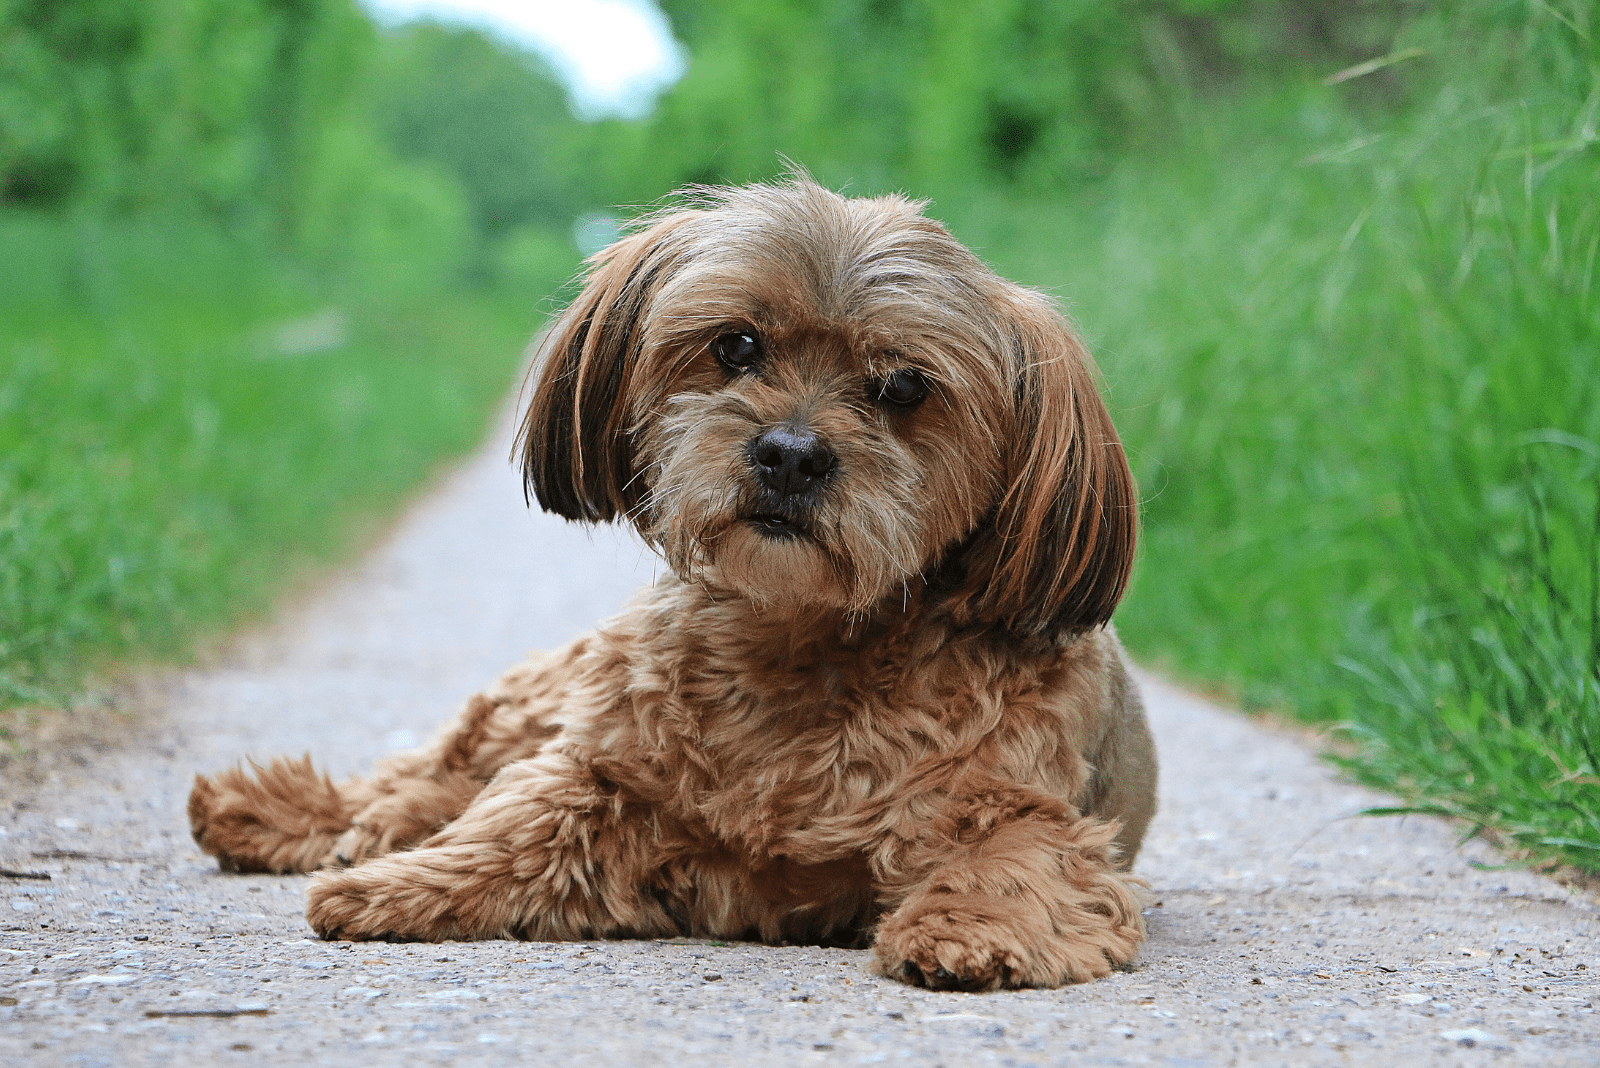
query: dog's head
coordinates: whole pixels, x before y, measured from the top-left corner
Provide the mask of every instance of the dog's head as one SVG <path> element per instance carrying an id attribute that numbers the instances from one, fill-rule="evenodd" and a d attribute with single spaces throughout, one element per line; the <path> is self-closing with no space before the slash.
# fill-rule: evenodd
<path id="1" fill-rule="evenodd" d="M 546 334 L 519 443 L 526 483 L 546 510 L 587 522 L 626 516 L 680 574 L 776 607 L 831 606 L 858 613 L 930 585 L 966 616 L 1032 634 L 1085 629 L 1108 620 L 1128 581 L 1137 522 L 1133 482 L 1085 352 L 1060 314 L 1043 298 L 998 277 L 913 203 L 897 197 L 846 199 L 801 178 L 784 184 L 701 191 L 592 258 L 585 289 Z"/>

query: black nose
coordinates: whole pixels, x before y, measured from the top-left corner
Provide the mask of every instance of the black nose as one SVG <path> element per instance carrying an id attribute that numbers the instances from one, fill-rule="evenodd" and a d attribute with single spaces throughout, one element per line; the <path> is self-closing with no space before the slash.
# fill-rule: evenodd
<path id="1" fill-rule="evenodd" d="M 837 466 L 837 457 L 811 429 L 790 424 L 770 428 L 751 442 L 750 455 L 761 483 L 785 498 L 803 492 L 814 486 Z"/>

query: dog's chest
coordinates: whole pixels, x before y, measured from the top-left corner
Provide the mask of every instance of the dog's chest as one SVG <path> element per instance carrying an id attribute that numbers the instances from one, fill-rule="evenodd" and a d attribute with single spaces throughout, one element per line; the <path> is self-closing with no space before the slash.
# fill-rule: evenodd
<path id="1" fill-rule="evenodd" d="M 690 675 L 682 697 L 694 724 L 692 758 L 704 768 L 690 796 L 697 815 L 721 837 L 741 840 L 756 851 L 805 838 L 813 828 L 867 827 L 918 786 L 917 777 L 944 760 L 997 760 L 1008 747 L 1005 708 L 1039 703 L 1041 687 L 1037 674 L 954 645 L 927 656 L 896 642 L 857 648 L 811 649 L 754 662 L 751 658 L 708 655 Z M 1044 770 L 1011 769 L 1025 778 L 1049 777 Z"/>

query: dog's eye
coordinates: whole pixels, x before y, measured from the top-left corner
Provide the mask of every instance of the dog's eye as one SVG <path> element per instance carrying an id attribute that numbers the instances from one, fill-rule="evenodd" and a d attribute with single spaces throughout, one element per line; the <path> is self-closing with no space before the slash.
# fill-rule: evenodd
<path id="1" fill-rule="evenodd" d="M 924 373 L 912 368 L 903 368 L 893 372 L 880 381 L 869 383 L 869 396 L 872 400 L 906 410 L 916 407 L 928 396 L 930 385 Z"/>
<path id="2" fill-rule="evenodd" d="M 742 371 L 754 364 L 762 356 L 763 347 L 757 334 L 744 332 L 730 332 L 718 336 L 713 342 L 711 348 L 714 355 L 723 366 L 733 371 Z"/>

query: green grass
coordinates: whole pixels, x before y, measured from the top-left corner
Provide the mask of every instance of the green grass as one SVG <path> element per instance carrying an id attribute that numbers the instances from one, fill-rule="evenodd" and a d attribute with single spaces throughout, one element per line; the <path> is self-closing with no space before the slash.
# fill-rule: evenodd
<path id="1" fill-rule="evenodd" d="M 1192 680 L 1227 689 L 1245 704 L 1345 726 L 1358 754 L 1341 762 L 1352 777 L 1397 794 L 1410 809 L 1447 813 L 1508 836 L 1533 859 L 1600 871 L 1600 616 L 1596 496 L 1600 475 L 1600 215 L 1599 68 L 1590 43 L 1548 19 L 1533 44 L 1440 36 L 1480 70 L 1441 66 L 1408 106 L 1358 107 L 1313 82 L 1198 107 L 1173 129 L 1168 147 L 1124 160 L 1108 186 L 1062 203 L 968 205 L 957 227 L 1003 270 L 1051 289 L 1071 306 L 1095 345 L 1146 500 L 1143 557 L 1118 625 L 1137 654 Z"/>
<path id="2" fill-rule="evenodd" d="M 524 345 L 539 322 L 534 302 L 450 291 L 326 292 L 211 234 L 177 227 L 86 228 L 35 216 L 0 217 L 0 428 L 0 706 L 69 704 L 95 675 L 154 660 L 182 660 L 201 641 L 256 615 L 309 570 L 347 557 L 446 462 L 480 443 L 492 413 L 514 383 Z M 574 264 L 559 261 L 546 270 L 551 289 Z"/>

